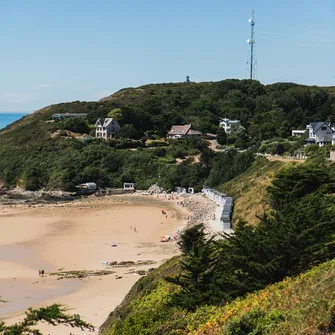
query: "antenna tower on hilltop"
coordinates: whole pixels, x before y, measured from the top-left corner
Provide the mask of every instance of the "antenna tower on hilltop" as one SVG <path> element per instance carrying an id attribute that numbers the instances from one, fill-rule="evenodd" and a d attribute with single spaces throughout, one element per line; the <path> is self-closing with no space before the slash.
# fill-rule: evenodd
<path id="1" fill-rule="evenodd" d="M 252 17 L 248 20 L 250 24 L 251 28 L 251 32 L 250 39 L 247 40 L 247 42 L 250 46 L 250 61 L 251 62 L 247 61 L 247 65 L 248 63 L 250 67 L 249 74 L 249 79 L 251 80 L 256 79 L 256 65 L 257 63 L 256 58 L 254 52 L 255 37 L 254 30 L 255 23 L 254 14 L 254 10 L 252 10 Z"/>

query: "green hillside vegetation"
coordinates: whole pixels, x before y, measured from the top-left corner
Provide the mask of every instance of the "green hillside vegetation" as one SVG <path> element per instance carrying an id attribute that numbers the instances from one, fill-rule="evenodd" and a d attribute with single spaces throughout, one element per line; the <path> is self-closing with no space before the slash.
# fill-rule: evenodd
<path id="1" fill-rule="evenodd" d="M 264 157 L 258 156 L 254 163 L 243 173 L 229 181 L 217 187 L 218 190 L 234 198 L 234 209 L 233 224 L 235 224 L 242 219 L 253 225 L 259 224 L 261 214 L 268 211 L 270 207 L 267 201 L 267 187 L 271 185 L 271 183 L 277 174 L 279 170 L 283 167 L 293 166 L 298 163 L 285 163 L 278 161 L 269 161 Z"/>
<path id="2" fill-rule="evenodd" d="M 239 298 L 230 303 L 220 307 L 211 305 L 199 307 L 193 312 L 172 308 L 170 304 L 171 286 L 164 281 L 168 266 L 174 269 L 175 258 L 135 284 L 125 300 L 110 316 L 100 330 L 105 335 L 144 334 L 225 335 L 240 335 L 244 334 L 257 335 L 273 334 L 284 335 L 319 335 L 332 334 L 335 330 L 335 261 L 332 260 L 315 267 L 309 271 L 300 275 L 269 286 L 262 290 L 250 294 L 243 298 Z"/>
<path id="3" fill-rule="evenodd" d="M 146 188 L 154 182 L 171 189 L 178 185 L 185 187 L 192 186 L 198 190 L 205 184 L 217 186 L 237 175 L 249 167 L 252 161 L 248 155 L 241 156 L 242 166 L 221 177 L 222 171 L 217 167 L 230 158 L 208 151 L 206 142 L 196 141 L 160 141 L 173 124 L 182 124 L 191 123 L 193 128 L 200 131 L 216 133 L 220 117 L 236 118 L 240 119 L 245 130 L 229 135 L 229 144 L 244 148 L 254 145 L 255 150 L 261 141 L 280 137 L 288 139 L 292 128 L 304 128 L 307 123 L 315 119 L 332 121 L 335 115 L 335 98 L 330 88 L 309 87 L 290 83 L 279 83 L 265 86 L 256 81 L 231 79 L 218 82 L 162 84 L 148 85 L 137 88 L 124 89 L 98 102 L 79 102 L 63 103 L 49 106 L 29 115 L 0 131 L 0 179 L 6 186 L 11 187 L 18 185 L 32 190 L 40 188 L 73 190 L 75 185 L 81 182 L 94 181 L 101 187 L 120 187 L 123 181 L 136 182 L 139 188 Z M 90 137 L 94 132 L 93 125 L 98 118 L 107 116 L 116 118 L 122 127 L 116 139 L 105 141 Z M 87 120 L 80 119 L 57 122 L 49 122 L 53 113 L 88 113 Z M 189 159 L 179 167 L 175 166 L 175 159 L 188 157 L 202 153 L 202 162 L 196 163 Z M 294 142 L 292 149 L 298 144 Z"/>
<path id="4" fill-rule="evenodd" d="M 186 139 L 179 141 L 171 141 L 168 147 L 160 147 L 146 150 L 142 148 L 135 150 L 129 150 L 119 149 L 125 142 L 90 138 L 81 140 L 59 136 L 60 137 L 46 139 L 40 143 L 30 143 L 28 147 L 7 145 L 0 148 L 1 156 L 7 158 L 0 161 L 0 171 L 1 178 L 7 186 L 19 185 L 30 190 L 35 190 L 40 188 L 74 190 L 76 185 L 82 182 L 93 181 L 100 187 L 122 187 L 122 182 L 136 182 L 138 189 L 146 189 L 152 184 L 156 182 L 167 189 L 173 189 L 178 185 L 185 187 L 193 186 L 198 192 L 205 183 L 215 186 L 235 176 L 249 167 L 253 160 L 253 153 L 239 153 L 235 151 L 227 153 L 215 153 L 208 149 L 206 141 L 194 139 Z M 175 164 L 177 158 L 182 158 L 201 153 L 199 163 L 194 163 L 192 158 L 186 159 L 180 164 Z M 231 167 L 226 172 L 218 163 L 212 168 L 210 167 L 218 161 L 224 161 Z"/>
<path id="5" fill-rule="evenodd" d="M 332 334 L 335 330 L 335 261 L 333 260 L 320 265 L 305 273 L 295 278 L 288 278 L 281 282 L 270 286 L 263 290 L 253 293 L 242 299 L 238 299 L 224 307 L 216 309 L 206 307 L 190 316 L 195 321 L 200 313 L 201 322 L 192 325 L 186 333 L 190 335 L 210 335 L 218 334 L 222 335 L 259 334 L 266 334 L 289 335 L 298 334 L 311 335 Z"/>
<path id="6" fill-rule="evenodd" d="M 281 166 L 268 189 L 269 210 L 261 216 L 259 224 L 254 227 L 241 220 L 237 225 L 234 235 L 225 239 L 206 239 L 202 225 L 197 225 L 186 231 L 182 236 L 180 246 L 182 254 L 180 258 L 175 258 L 136 283 L 124 303 L 113 312 L 103 326 L 103 334 L 148 334 L 199 334 L 327 334 L 334 330 L 334 261 L 317 266 L 334 258 L 335 251 L 334 198 L 335 182 L 333 165 L 321 165 L 311 160 L 304 164 Z M 305 275 L 300 275 L 310 269 L 313 269 Z M 274 283 L 278 284 L 265 288 Z"/>
<path id="7" fill-rule="evenodd" d="M 248 222 L 248 224 L 254 225 L 258 224 L 263 213 L 266 213 L 270 208 L 268 197 L 267 187 L 269 187 L 279 171 L 289 169 L 304 162 L 302 161 L 295 161 L 283 162 L 278 160 L 276 161 L 270 161 L 262 156 L 257 156 L 255 160 L 247 170 L 225 183 L 216 187 L 220 191 L 234 198 L 234 208 L 233 225 L 237 224 L 240 220 L 244 220 Z M 314 154 L 314 159 L 320 158 L 320 150 L 317 150 Z M 321 161 L 326 155 L 321 154 Z"/>

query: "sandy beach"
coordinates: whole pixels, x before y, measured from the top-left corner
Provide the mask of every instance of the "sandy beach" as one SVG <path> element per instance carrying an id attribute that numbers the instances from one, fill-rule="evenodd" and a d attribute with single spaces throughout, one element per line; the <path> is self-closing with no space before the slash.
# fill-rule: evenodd
<path id="1" fill-rule="evenodd" d="M 156 267 L 179 252 L 176 244 L 171 242 L 165 243 L 160 242 L 160 236 L 167 235 L 172 236 L 185 226 L 186 209 L 176 205 L 176 200 L 163 200 L 150 196 L 131 196 L 106 197 L 67 204 L 50 204 L 46 205 L 2 207 L 0 213 L 0 319 L 13 323 L 23 318 L 26 308 L 45 306 L 55 303 L 65 304 L 75 313 L 98 328 L 105 320 L 110 312 L 121 302 L 131 287 L 141 277 L 136 271 Z M 39 328 L 47 334 L 76 334 L 91 333 L 63 326 L 54 327 L 42 323 Z M 113 273 L 105 275 L 91 275 L 80 278 L 62 278 L 60 272 L 83 271 L 97 271 L 108 270 Z M 136 262 L 130 266 L 118 267 L 107 266 L 106 262 L 124 262 L 127 261 Z M 39 269 L 44 269 L 47 274 L 43 277 L 39 276 Z M 161 213 L 161 208 L 166 211 L 167 217 Z M 135 264 L 145 261 L 149 264 Z"/>

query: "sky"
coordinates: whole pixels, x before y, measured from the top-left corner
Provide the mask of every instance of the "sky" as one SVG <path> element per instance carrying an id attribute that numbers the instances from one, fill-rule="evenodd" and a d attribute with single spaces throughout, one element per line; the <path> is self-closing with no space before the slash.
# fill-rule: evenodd
<path id="1" fill-rule="evenodd" d="M 335 86 L 335 0 L 164 0 L 0 0 L 0 112 L 10 112 L 19 111 L 30 112 L 55 103 L 79 100 L 84 101 L 98 100 L 125 87 L 135 87 L 151 83 L 183 82 L 188 74 L 192 82 L 217 81 L 229 78 L 245 79 L 247 75 L 247 61 L 250 51 L 247 40 L 250 36 L 250 26 L 248 22 L 253 8 L 255 12 L 255 50 L 257 61 L 257 79 L 264 84 L 279 82 L 294 82 L 308 85 Z"/>

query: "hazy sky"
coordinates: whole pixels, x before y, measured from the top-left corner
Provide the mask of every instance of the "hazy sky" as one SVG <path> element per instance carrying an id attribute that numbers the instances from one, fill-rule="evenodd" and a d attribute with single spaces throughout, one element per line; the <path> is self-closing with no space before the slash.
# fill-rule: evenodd
<path id="1" fill-rule="evenodd" d="M 184 81 L 187 74 L 194 81 L 216 81 L 228 78 L 245 79 L 249 49 L 247 41 L 251 29 L 248 22 L 253 7 L 255 11 L 256 34 L 257 78 L 264 84 L 287 81 L 313 85 L 335 86 L 335 0 L 163 0 L 0 0 L 0 111 L 32 111 L 53 103 L 78 100 L 97 100 L 124 87 L 133 87 L 151 83 Z"/>

